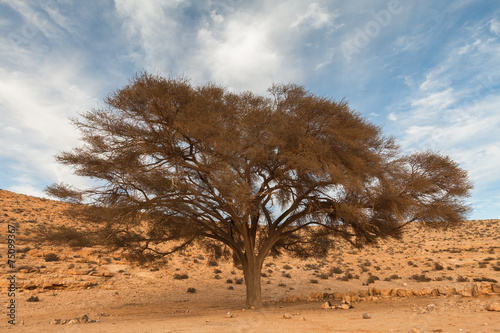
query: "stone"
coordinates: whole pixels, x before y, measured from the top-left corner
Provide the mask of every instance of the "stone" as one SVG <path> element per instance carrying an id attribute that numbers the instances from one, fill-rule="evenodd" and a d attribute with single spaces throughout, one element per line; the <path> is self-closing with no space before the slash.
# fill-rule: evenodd
<path id="1" fill-rule="evenodd" d="M 351 305 L 347 304 L 341 304 L 340 307 L 340 309 L 348 310 L 348 309 L 352 308 Z"/>
<path id="2" fill-rule="evenodd" d="M 328 302 L 324 302 L 321 306 L 322 309 L 330 309 L 331 307 L 331 303 L 327 301 Z"/>
<path id="3" fill-rule="evenodd" d="M 284 314 L 283 317 L 285 319 L 291 319 L 292 318 L 291 315 L 287 314 Z"/>
<path id="4" fill-rule="evenodd" d="M 420 331 L 418 329 L 414 328 L 411 330 L 411 333 L 420 333 Z"/>
<path id="5" fill-rule="evenodd" d="M 334 292 L 333 294 L 333 298 L 336 300 L 341 300 L 346 296 L 345 293 L 341 292 Z"/>
<path id="6" fill-rule="evenodd" d="M 383 296 L 389 296 L 391 293 L 391 289 L 381 289 L 380 291 L 380 295 Z"/>
<path id="7" fill-rule="evenodd" d="M 85 323 L 89 322 L 89 319 L 87 315 L 84 315 L 80 320 L 80 322 Z"/>
<path id="8" fill-rule="evenodd" d="M 363 319 L 371 319 L 371 314 L 369 313 L 363 313 Z"/>
<path id="9" fill-rule="evenodd" d="M 494 303 L 487 304 L 485 308 L 486 310 L 491 311 L 495 311 L 500 312 L 500 303 L 496 302 L 492 302 Z"/>
<path id="10" fill-rule="evenodd" d="M 500 293 L 500 284 L 492 284 L 492 286 L 491 286 L 494 293 Z"/>
<path id="11" fill-rule="evenodd" d="M 396 296 L 401 297 L 408 297 L 409 295 L 408 290 L 404 289 L 396 289 Z"/>

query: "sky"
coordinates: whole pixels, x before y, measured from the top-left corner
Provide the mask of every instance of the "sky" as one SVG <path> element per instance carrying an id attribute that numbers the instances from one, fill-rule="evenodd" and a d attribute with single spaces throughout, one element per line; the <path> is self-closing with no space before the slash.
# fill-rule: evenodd
<path id="1" fill-rule="evenodd" d="M 321 1 L 288 0 L 224 1 L 166 0 L 95 0 L 81 1 L 59 0 L 0 0 L 0 188 L 19 193 L 45 197 L 44 188 L 53 183 L 63 182 L 79 186 L 87 185 L 87 180 L 74 176 L 69 168 L 56 164 L 54 155 L 80 145 L 79 134 L 69 121 L 79 114 L 101 106 L 105 97 L 127 84 L 134 75 L 145 71 L 170 77 L 185 76 L 195 85 L 210 82 L 223 85 L 232 91 L 251 91 L 264 95 L 273 83 L 297 83 L 318 95 L 348 100 L 351 108 L 395 138 L 405 153 L 430 149 L 449 156 L 468 172 L 475 187 L 469 200 L 473 208 L 470 219 L 500 219 L 500 2 L 496 0 L 399 0 L 339 0 Z"/>

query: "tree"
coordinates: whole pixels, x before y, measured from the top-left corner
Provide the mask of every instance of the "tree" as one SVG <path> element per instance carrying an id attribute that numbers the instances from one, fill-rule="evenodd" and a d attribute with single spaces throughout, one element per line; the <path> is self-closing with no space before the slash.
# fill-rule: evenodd
<path id="1" fill-rule="evenodd" d="M 340 237 L 357 246 L 374 243 L 381 237 L 400 237 L 402 228 L 409 223 L 419 221 L 434 226 L 458 223 L 470 210 L 464 201 L 472 187 L 465 171 L 447 157 L 429 151 L 403 156 L 393 139 L 382 136 L 381 130 L 350 109 L 344 100 L 337 102 L 325 97 L 316 96 L 297 85 L 273 85 L 268 98 L 247 92 L 236 94 L 213 84 L 193 86 L 185 78 L 167 79 L 157 75 L 140 74 L 125 87 L 111 94 L 105 101 L 105 106 L 86 113 L 73 122 L 81 132 L 84 145 L 56 157 L 60 163 L 74 167 L 75 174 L 93 179 L 96 185 L 81 191 L 64 184 L 55 184 L 47 189 L 50 194 L 106 211 L 109 215 L 103 234 L 109 243 L 145 254 L 161 256 L 183 248 L 194 242 L 200 242 L 220 253 L 228 249 L 242 267 L 246 284 L 247 306 L 262 306 L 260 273 L 266 255 L 288 251 L 303 257 L 326 254 Z M 173 248 L 167 248 L 173 239 L 177 241 Z"/>

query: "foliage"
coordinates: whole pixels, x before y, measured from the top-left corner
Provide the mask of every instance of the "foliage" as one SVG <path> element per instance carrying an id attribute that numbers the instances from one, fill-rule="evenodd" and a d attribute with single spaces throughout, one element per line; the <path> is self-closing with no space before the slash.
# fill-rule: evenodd
<path id="1" fill-rule="evenodd" d="M 402 228 L 409 223 L 419 220 L 434 228 L 451 225 L 462 220 L 470 209 L 463 201 L 472 189 L 465 172 L 449 158 L 429 151 L 402 155 L 393 139 L 384 137 L 381 130 L 350 109 L 347 102 L 316 96 L 297 85 L 275 85 L 269 89 L 270 98 L 249 93 L 233 93 L 212 83 L 194 87 L 185 78 L 167 79 L 157 75 L 142 74 L 107 98 L 105 106 L 88 112 L 73 121 L 82 134 L 83 145 L 56 157 L 60 163 L 74 167 L 75 174 L 95 179 L 95 186 L 81 190 L 62 184 L 54 184 L 47 189 L 48 193 L 72 202 L 89 203 L 105 223 L 101 235 L 111 245 L 139 253 L 162 256 L 184 248 L 197 241 L 211 251 L 214 257 L 233 255 L 233 260 L 243 269 L 247 286 L 247 304 L 260 306 L 260 271 L 265 257 L 287 251 L 302 257 L 326 255 L 340 236 L 357 247 L 375 243 L 380 237 L 400 237 Z"/>

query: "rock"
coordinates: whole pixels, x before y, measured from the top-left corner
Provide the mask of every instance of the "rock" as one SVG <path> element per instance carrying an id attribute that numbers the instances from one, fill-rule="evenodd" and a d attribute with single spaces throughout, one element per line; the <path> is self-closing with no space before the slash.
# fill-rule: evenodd
<path id="1" fill-rule="evenodd" d="M 87 315 L 84 315 L 80 320 L 80 322 L 85 323 L 89 322 L 89 319 Z"/>
<path id="2" fill-rule="evenodd" d="M 334 292 L 333 294 L 333 298 L 336 300 L 341 300 L 346 296 L 345 293 L 341 292 Z"/>
<path id="3" fill-rule="evenodd" d="M 321 306 L 322 309 L 329 309 L 331 308 L 331 304 L 328 300 L 327 302 L 324 302 Z"/>
<path id="4" fill-rule="evenodd" d="M 383 296 L 389 296 L 391 293 L 391 289 L 381 289 L 380 291 L 380 295 Z"/>
<path id="5" fill-rule="evenodd" d="M 306 321 L 306 318 L 304 317 L 301 318 L 302 321 Z"/>
<path id="6" fill-rule="evenodd" d="M 61 321 L 63 320 L 59 319 L 55 319 L 49 323 L 52 325 L 57 325 L 61 324 Z"/>
<path id="7" fill-rule="evenodd" d="M 420 331 L 418 329 L 414 328 L 411 330 L 411 333 L 420 333 Z"/>
<path id="8" fill-rule="evenodd" d="M 229 314 L 225 315 L 225 318 L 233 318 L 233 315 L 232 314 Z"/>
<path id="9" fill-rule="evenodd" d="M 292 318 L 291 315 L 287 314 L 284 314 L 283 317 L 285 319 L 291 319 Z"/>
<path id="10" fill-rule="evenodd" d="M 371 314 L 369 313 L 363 313 L 363 319 L 371 319 Z"/>
<path id="11" fill-rule="evenodd" d="M 409 295 L 408 290 L 404 289 L 396 289 L 396 296 L 401 297 L 408 297 Z"/>
<path id="12" fill-rule="evenodd" d="M 487 305 L 486 305 L 485 309 L 489 311 L 496 311 L 500 312 L 500 303 L 496 302 L 492 302 L 494 303 L 491 303 Z"/>
<path id="13" fill-rule="evenodd" d="M 493 292 L 498 293 L 500 293 L 500 284 L 492 284 L 492 287 L 491 285 Z"/>
<path id="14" fill-rule="evenodd" d="M 351 296 L 347 296 L 343 297 L 342 303 L 350 303 L 351 301 Z"/>
<path id="15" fill-rule="evenodd" d="M 342 309 L 347 310 L 351 308 L 352 308 L 352 306 L 348 304 L 341 304 L 339 308 Z"/>

